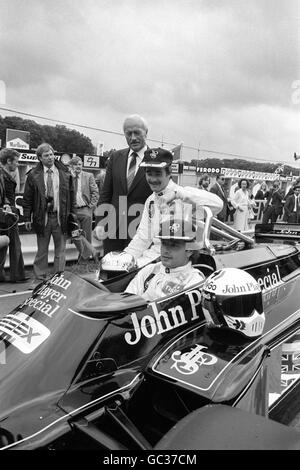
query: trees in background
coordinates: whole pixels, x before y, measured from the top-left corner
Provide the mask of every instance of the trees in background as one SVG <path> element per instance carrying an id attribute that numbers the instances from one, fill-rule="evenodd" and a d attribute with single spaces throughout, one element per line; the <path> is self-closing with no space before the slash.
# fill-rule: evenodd
<path id="1" fill-rule="evenodd" d="M 41 125 L 32 120 L 23 119 L 16 116 L 8 116 L 4 117 L 0 116 L 0 137 L 3 147 L 6 140 L 6 129 L 16 129 L 30 132 L 30 148 L 37 148 L 41 143 L 46 142 L 51 144 L 56 152 L 61 152 L 83 154 L 95 154 L 94 147 L 90 138 L 75 130 L 69 129 L 63 125 L 49 126 L 51 125 Z"/>
<path id="2" fill-rule="evenodd" d="M 57 152 L 75 153 L 82 155 L 95 155 L 95 149 L 90 138 L 79 132 L 73 129 L 69 129 L 63 125 L 49 126 L 51 125 L 41 125 L 32 120 L 26 119 L 16 116 L 10 116 L 2 117 L 0 114 L 0 139 L 4 147 L 6 140 L 6 129 L 16 129 L 30 132 L 30 148 L 37 148 L 41 143 L 46 142 L 50 143 Z M 279 163 L 249 161 L 236 158 L 231 159 L 209 158 L 199 159 L 183 162 L 187 165 L 192 165 L 204 167 L 227 168 L 242 169 L 263 172 L 274 173 L 279 166 Z M 299 174 L 299 169 L 285 164 L 283 174 L 288 175 L 291 173 L 295 174 Z M 115 150 L 114 148 L 104 152 L 105 162 Z"/>

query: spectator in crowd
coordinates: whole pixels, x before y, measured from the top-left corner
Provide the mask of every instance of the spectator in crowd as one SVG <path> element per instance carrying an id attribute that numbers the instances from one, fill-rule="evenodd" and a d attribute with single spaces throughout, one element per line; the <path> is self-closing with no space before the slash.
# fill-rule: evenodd
<path id="1" fill-rule="evenodd" d="M 74 189 L 72 176 L 65 166 L 55 160 L 52 146 L 47 143 L 43 143 L 38 147 L 36 152 L 39 162 L 36 167 L 30 170 L 26 180 L 23 201 L 25 228 L 29 231 L 32 226 L 36 233 L 37 237 L 37 253 L 34 261 L 33 268 L 35 280 L 39 282 L 47 278 L 48 262 L 48 252 L 50 239 L 52 234 L 54 245 L 54 273 L 63 271 L 65 267 L 65 253 L 66 239 L 68 231 L 68 217 L 71 211 L 73 213 L 75 209 Z"/>
<path id="2" fill-rule="evenodd" d="M 78 156 L 74 156 L 69 163 L 70 169 L 74 182 L 74 186 L 76 214 L 78 220 L 81 228 L 83 230 L 85 238 L 91 243 L 92 233 L 92 227 L 93 213 L 97 205 L 99 194 L 97 185 L 94 176 L 90 173 L 82 170 L 83 164 L 81 158 Z"/>
<path id="3" fill-rule="evenodd" d="M 286 201 L 289 196 L 294 194 L 294 189 L 296 185 L 300 184 L 300 178 L 297 178 L 292 184 L 285 196 Z"/>
<path id="4" fill-rule="evenodd" d="M 210 179 L 208 175 L 204 175 L 200 177 L 199 182 L 199 189 L 203 189 L 208 191 L 208 188 L 210 184 Z"/>
<path id="5" fill-rule="evenodd" d="M 101 192 L 104 182 L 106 171 L 103 167 L 96 176 L 95 179 L 96 183 L 98 187 L 99 196 L 97 205 L 99 205 L 100 201 L 100 196 Z"/>
<path id="6" fill-rule="evenodd" d="M 102 189 L 100 195 L 100 202 L 97 214 L 101 211 L 100 219 L 95 221 L 104 225 L 108 219 L 115 224 L 109 224 L 109 230 L 105 229 L 107 236 L 104 240 L 104 253 L 121 250 L 127 246 L 131 238 L 128 232 L 128 228 L 131 222 L 136 220 L 137 225 L 140 220 L 142 211 L 133 213 L 134 205 L 138 205 L 142 208 L 151 191 L 146 181 L 144 170 L 140 165 L 144 157 L 144 153 L 147 148 L 146 140 L 148 131 L 148 127 L 146 122 L 140 115 L 130 115 L 125 120 L 123 126 L 124 134 L 128 145 L 127 149 L 119 150 L 112 154 L 108 161 L 106 173 Z"/>
<path id="7" fill-rule="evenodd" d="M 215 185 L 214 183 L 210 189 L 210 192 L 215 194 L 220 197 L 223 202 L 223 207 L 221 211 L 216 215 L 217 219 L 223 222 L 226 222 L 227 215 L 228 209 L 228 202 L 227 195 L 225 189 L 225 179 L 224 175 L 217 175 Z"/>
<path id="8" fill-rule="evenodd" d="M 132 240 L 124 251 L 123 260 L 127 259 L 126 254 L 138 261 L 140 266 L 145 264 L 160 256 L 160 241 L 157 237 L 162 219 L 162 214 L 170 210 L 171 202 L 173 206 L 172 210 L 177 212 L 187 214 L 189 209 L 194 207 L 196 212 L 199 207 L 199 213 L 203 215 L 201 206 L 208 206 L 214 214 L 219 213 L 222 207 L 222 201 L 218 196 L 207 191 L 192 187 L 183 187 L 176 184 L 171 178 L 171 168 L 173 157 L 170 151 L 160 148 L 146 150 L 143 163 L 141 165 L 146 168 L 146 179 L 149 186 L 153 192 L 146 200 L 140 224 Z"/>
<path id="9" fill-rule="evenodd" d="M 19 153 L 13 149 L 5 148 L 0 151 L 0 165 L 1 163 L 0 173 L 3 184 L 4 198 L 2 198 L 1 207 L 10 212 L 19 213 L 15 205 L 15 196 L 17 184 L 14 176 L 11 175 L 17 175 L 17 170 L 19 157 Z M 18 222 L 7 231 L 0 232 L 2 234 L 6 234 L 9 238 L 9 281 L 14 283 L 17 282 L 23 282 L 27 280 L 26 276 L 19 234 Z M 7 253 L 7 249 L 1 249 L 0 254 L 0 281 L 5 283 L 4 267 Z"/>
<path id="10" fill-rule="evenodd" d="M 260 187 L 256 193 L 255 196 L 255 200 L 264 200 L 268 198 L 269 193 L 268 188 L 266 182 L 263 181 L 260 186 Z"/>
<path id="11" fill-rule="evenodd" d="M 238 184 L 239 188 L 236 192 L 231 202 L 233 206 L 236 210 L 234 216 L 234 228 L 239 231 L 244 231 L 249 230 L 250 226 L 249 223 L 249 219 L 254 218 L 253 206 L 256 206 L 255 200 L 250 197 L 249 190 L 249 181 L 243 178 L 239 180 Z"/>
<path id="12" fill-rule="evenodd" d="M 142 268 L 128 286 L 125 292 L 139 295 L 150 301 L 178 292 L 189 286 L 199 283 L 204 279 L 204 275 L 197 269 L 193 268 L 191 260 L 193 253 L 199 249 L 200 245 L 196 240 L 196 235 L 197 231 L 196 226 L 187 220 L 168 217 L 160 226 L 160 232 L 158 238 L 162 239 L 160 248 L 161 256 L 161 261 L 157 263 L 152 263 Z"/>
<path id="13" fill-rule="evenodd" d="M 294 186 L 294 194 L 291 195 L 286 198 L 286 201 L 284 207 L 284 221 L 290 223 L 300 223 L 300 185 L 299 183 Z"/>
<path id="14" fill-rule="evenodd" d="M 271 223 L 275 223 L 278 217 L 282 215 L 283 211 L 283 201 L 284 195 L 280 188 L 280 184 L 278 181 L 274 181 L 271 189 L 270 189 L 266 204 L 263 212 L 263 216 L 262 223 L 267 223 L 271 220 Z"/>

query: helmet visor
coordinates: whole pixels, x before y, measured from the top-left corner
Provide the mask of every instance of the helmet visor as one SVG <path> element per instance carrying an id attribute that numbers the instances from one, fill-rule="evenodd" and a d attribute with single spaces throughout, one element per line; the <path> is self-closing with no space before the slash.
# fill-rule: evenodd
<path id="1" fill-rule="evenodd" d="M 261 292 L 257 292 L 252 294 L 235 296 L 230 297 L 226 296 L 222 297 L 218 296 L 217 303 L 218 307 L 224 315 L 227 315 L 237 317 L 250 317 L 255 309 L 259 313 L 263 313 L 262 297 Z"/>

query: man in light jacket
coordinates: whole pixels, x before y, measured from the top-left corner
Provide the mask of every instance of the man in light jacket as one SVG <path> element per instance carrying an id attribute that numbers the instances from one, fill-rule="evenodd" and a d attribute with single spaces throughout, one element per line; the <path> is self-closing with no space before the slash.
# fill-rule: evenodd
<path id="1" fill-rule="evenodd" d="M 83 164 L 81 159 L 79 156 L 75 156 L 69 162 L 71 173 L 74 179 L 74 188 L 76 204 L 75 205 L 77 218 L 84 233 L 85 238 L 91 243 L 92 233 L 92 225 L 93 213 L 98 203 L 99 195 L 98 187 L 93 174 L 82 170 Z"/>

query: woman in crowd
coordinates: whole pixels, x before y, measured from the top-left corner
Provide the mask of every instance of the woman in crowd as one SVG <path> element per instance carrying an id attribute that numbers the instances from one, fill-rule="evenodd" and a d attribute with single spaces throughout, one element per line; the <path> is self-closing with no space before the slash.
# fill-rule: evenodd
<path id="1" fill-rule="evenodd" d="M 261 184 L 260 189 L 259 188 L 255 195 L 255 200 L 263 200 L 267 199 L 267 198 L 269 194 L 268 188 L 266 182 L 263 181 Z"/>
<path id="2" fill-rule="evenodd" d="M 254 217 L 253 208 L 256 205 L 255 200 L 250 198 L 249 191 L 249 183 L 247 179 L 241 179 L 238 183 L 239 188 L 235 193 L 233 198 L 231 202 L 236 211 L 234 215 L 234 228 L 239 231 L 244 231 L 249 230 L 249 219 Z"/>

